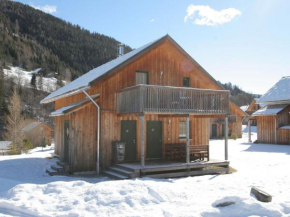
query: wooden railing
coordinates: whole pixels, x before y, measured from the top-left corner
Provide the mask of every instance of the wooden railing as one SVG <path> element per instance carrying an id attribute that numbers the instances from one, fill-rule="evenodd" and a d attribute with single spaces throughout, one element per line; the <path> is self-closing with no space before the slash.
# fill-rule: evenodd
<path id="1" fill-rule="evenodd" d="M 169 114 L 229 114 L 229 98 L 230 92 L 226 90 L 214 90 L 189 88 L 149 85 L 139 85 L 127 88 L 126 88 L 117 94 L 117 113 L 139 113 L 143 112 Z"/>

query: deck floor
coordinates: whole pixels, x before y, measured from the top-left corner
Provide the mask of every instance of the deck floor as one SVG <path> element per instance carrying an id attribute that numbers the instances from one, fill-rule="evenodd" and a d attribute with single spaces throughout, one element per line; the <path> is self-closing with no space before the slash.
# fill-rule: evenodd
<path id="1" fill-rule="evenodd" d="M 215 159 L 208 161 L 193 161 L 188 164 L 185 162 L 170 160 L 166 160 L 160 159 L 162 160 L 146 160 L 145 165 L 146 166 L 142 167 L 140 162 L 135 162 L 118 164 L 129 168 L 137 170 L 138 169 L 148 169 L 170 167 L 189 166 L 200 165 L 204 165 L 204 166 L 213 164 L 222 163 L 228 162 L 229 161 L 219 160 L 213 160 Z"/>

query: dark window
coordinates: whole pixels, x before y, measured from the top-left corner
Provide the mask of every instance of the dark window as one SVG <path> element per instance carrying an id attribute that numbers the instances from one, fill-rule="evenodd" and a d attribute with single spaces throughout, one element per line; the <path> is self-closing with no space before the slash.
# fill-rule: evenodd
<path id="1" fill-rule="evenodd" d="M 144 72 L 136 71 L 136 85 L 141 84 L 149 84 L 148 77 L 148 72 Z"/>
<path id="2" fill-rule="evenodd" d="M 186 139 L 186 121 L 180 121 L 179 124 L 179 139 Z M 189 123 L 189 135 L 190 139 L 192 138 L 191 135 L 191 120 Z"/>
<path id="3" fill-rule="evenodd" d="M 183 87 L 190 87 L 190 78 L 188 77 L 183 77 Z"/>

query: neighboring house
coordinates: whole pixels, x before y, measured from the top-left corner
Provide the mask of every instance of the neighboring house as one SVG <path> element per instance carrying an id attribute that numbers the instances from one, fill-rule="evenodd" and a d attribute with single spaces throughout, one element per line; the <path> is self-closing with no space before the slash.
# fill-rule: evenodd
<path id="1" fill-rule="evenodd" d="M 249 115 L 245 112 L 239 107 L 232 102 L 230 102 L 230 114 L 228 118 L 229 129 L 228 133 L 229 137 L 232 133 L 236 134 L 238 138 L 242 138 L 242 122 L 245 117 Z M 225 136 L 225 123 L 224 118 L 212 118 L 211 121 L 210 138 L 220 138 Z"/>
<path id="2" fill-rule="evenodd" d="M 22 129 L 26 137 L 30 140 L 34 147 L 37 147 L 42 145 L 42 141 L 44 141 L 46 145 L 51 145 L 53 129 L 44 123 L 36 121 L 32 122 L 27 125 Z"/>
<path id="3" fill-rule="evenodd" d="M 251 119 L 255 119 L 257 122 L 257 142 L 260 143 L 288 144 L 290 144 L 290 90 L 290 76 L 286 77 L 283 77 L 266 93 L 260 98 L 257 101 L 258 104 L 265 104 L 264 107 L 253 113 Z"/>
<path id="4" fill-rule="evenodd" d="M 255 112 L 265 106 L 265 104 L 261 103 L 263 104 L 259 104 L 256 102 L 260 99 L 258 98 L 254 98 L 248 107 L 247 106 L 246 113 L 250 116 Z M 255 119 L 252 119 L 251 121 L 251 125 L 253 126 L 257 126 L 257 123 Z M 246 123 L 245 123 L 246 125 L 249 119 L 247 118 L 245 119 Z"/>
<path id="5" fill-rule="evenodd" d="M 10 152 L 12 142 L 10 141 L 0 141 L 0 155 L 4 155 L 9 154 L 9 150 Z"/>
<path id="6" fill-rule="evenodd" d="M 181 145 L 186 144 L 186 162 L 189 163 L 189 150 L 192 146 L 209 145 L 210 129 L 210 118 L 222 118 L 226 120 L 229 113 L 229 91 L 223 89 L 212 76 L 208 73 L 168 35 L 132 51 L 92 70 L 44 98 L 41 103 L 55 102 L 55 111 L 50 115 L 55 116 L 55 153 L 59 156 L 61 161 L 68 163 L 71 172 L 98 170 L 100 165 L 102 170 L 111 166 L 113 158 L 112 149 L 112 141 L 126 141 L 125 161 L 130 162 L 140 161 L 143 169 L 150 159 L 165 159 L 167 144 Z"/>

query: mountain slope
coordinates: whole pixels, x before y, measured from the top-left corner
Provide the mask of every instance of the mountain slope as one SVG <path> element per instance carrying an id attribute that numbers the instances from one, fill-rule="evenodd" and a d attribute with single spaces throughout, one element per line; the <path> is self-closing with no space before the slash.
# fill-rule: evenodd
<path id="1" fill-rule="evenodd" d="M 6 48 L 7 53 L 1 54 L 4 59 L 11 60 L 20 65 L 24 64 L 18 59 L 24 59 L 27 64 L 34 64 L 33 68 L 42 67 L 44 63 L 47 67 L 47 71 L 58 71 L 62 77 L 65 77 L 65 68 L 70 69 L 73 79 L 100 65 L 105 63 L 117 57 L 117 46 L 120 42 L 110 37 L 96 33 L 91 33 L 77 25 L 73 25 L 60 19 L 29 6 L 16 2 L 5 0 L 0 0 L 0 27 L 2 34 L 0 38 L 0 45 L 7 44 L 7 40 L 15 40 L 11 48 Z M 26 49 L 22 49 L 20 53 L 18 48 L 22 43 L 36 44 L 32 50 L 39 53 L 36 57 L 25 58 Z M 43 49 L 48 54 L 44 57 L 38 52 Z M 131 47 L 125 46 L 125 52 L 131 51 Z M 34 58 L 44 60 L 38 62 Z M 3 35 L 5 31 L 6 36 Z"/>

